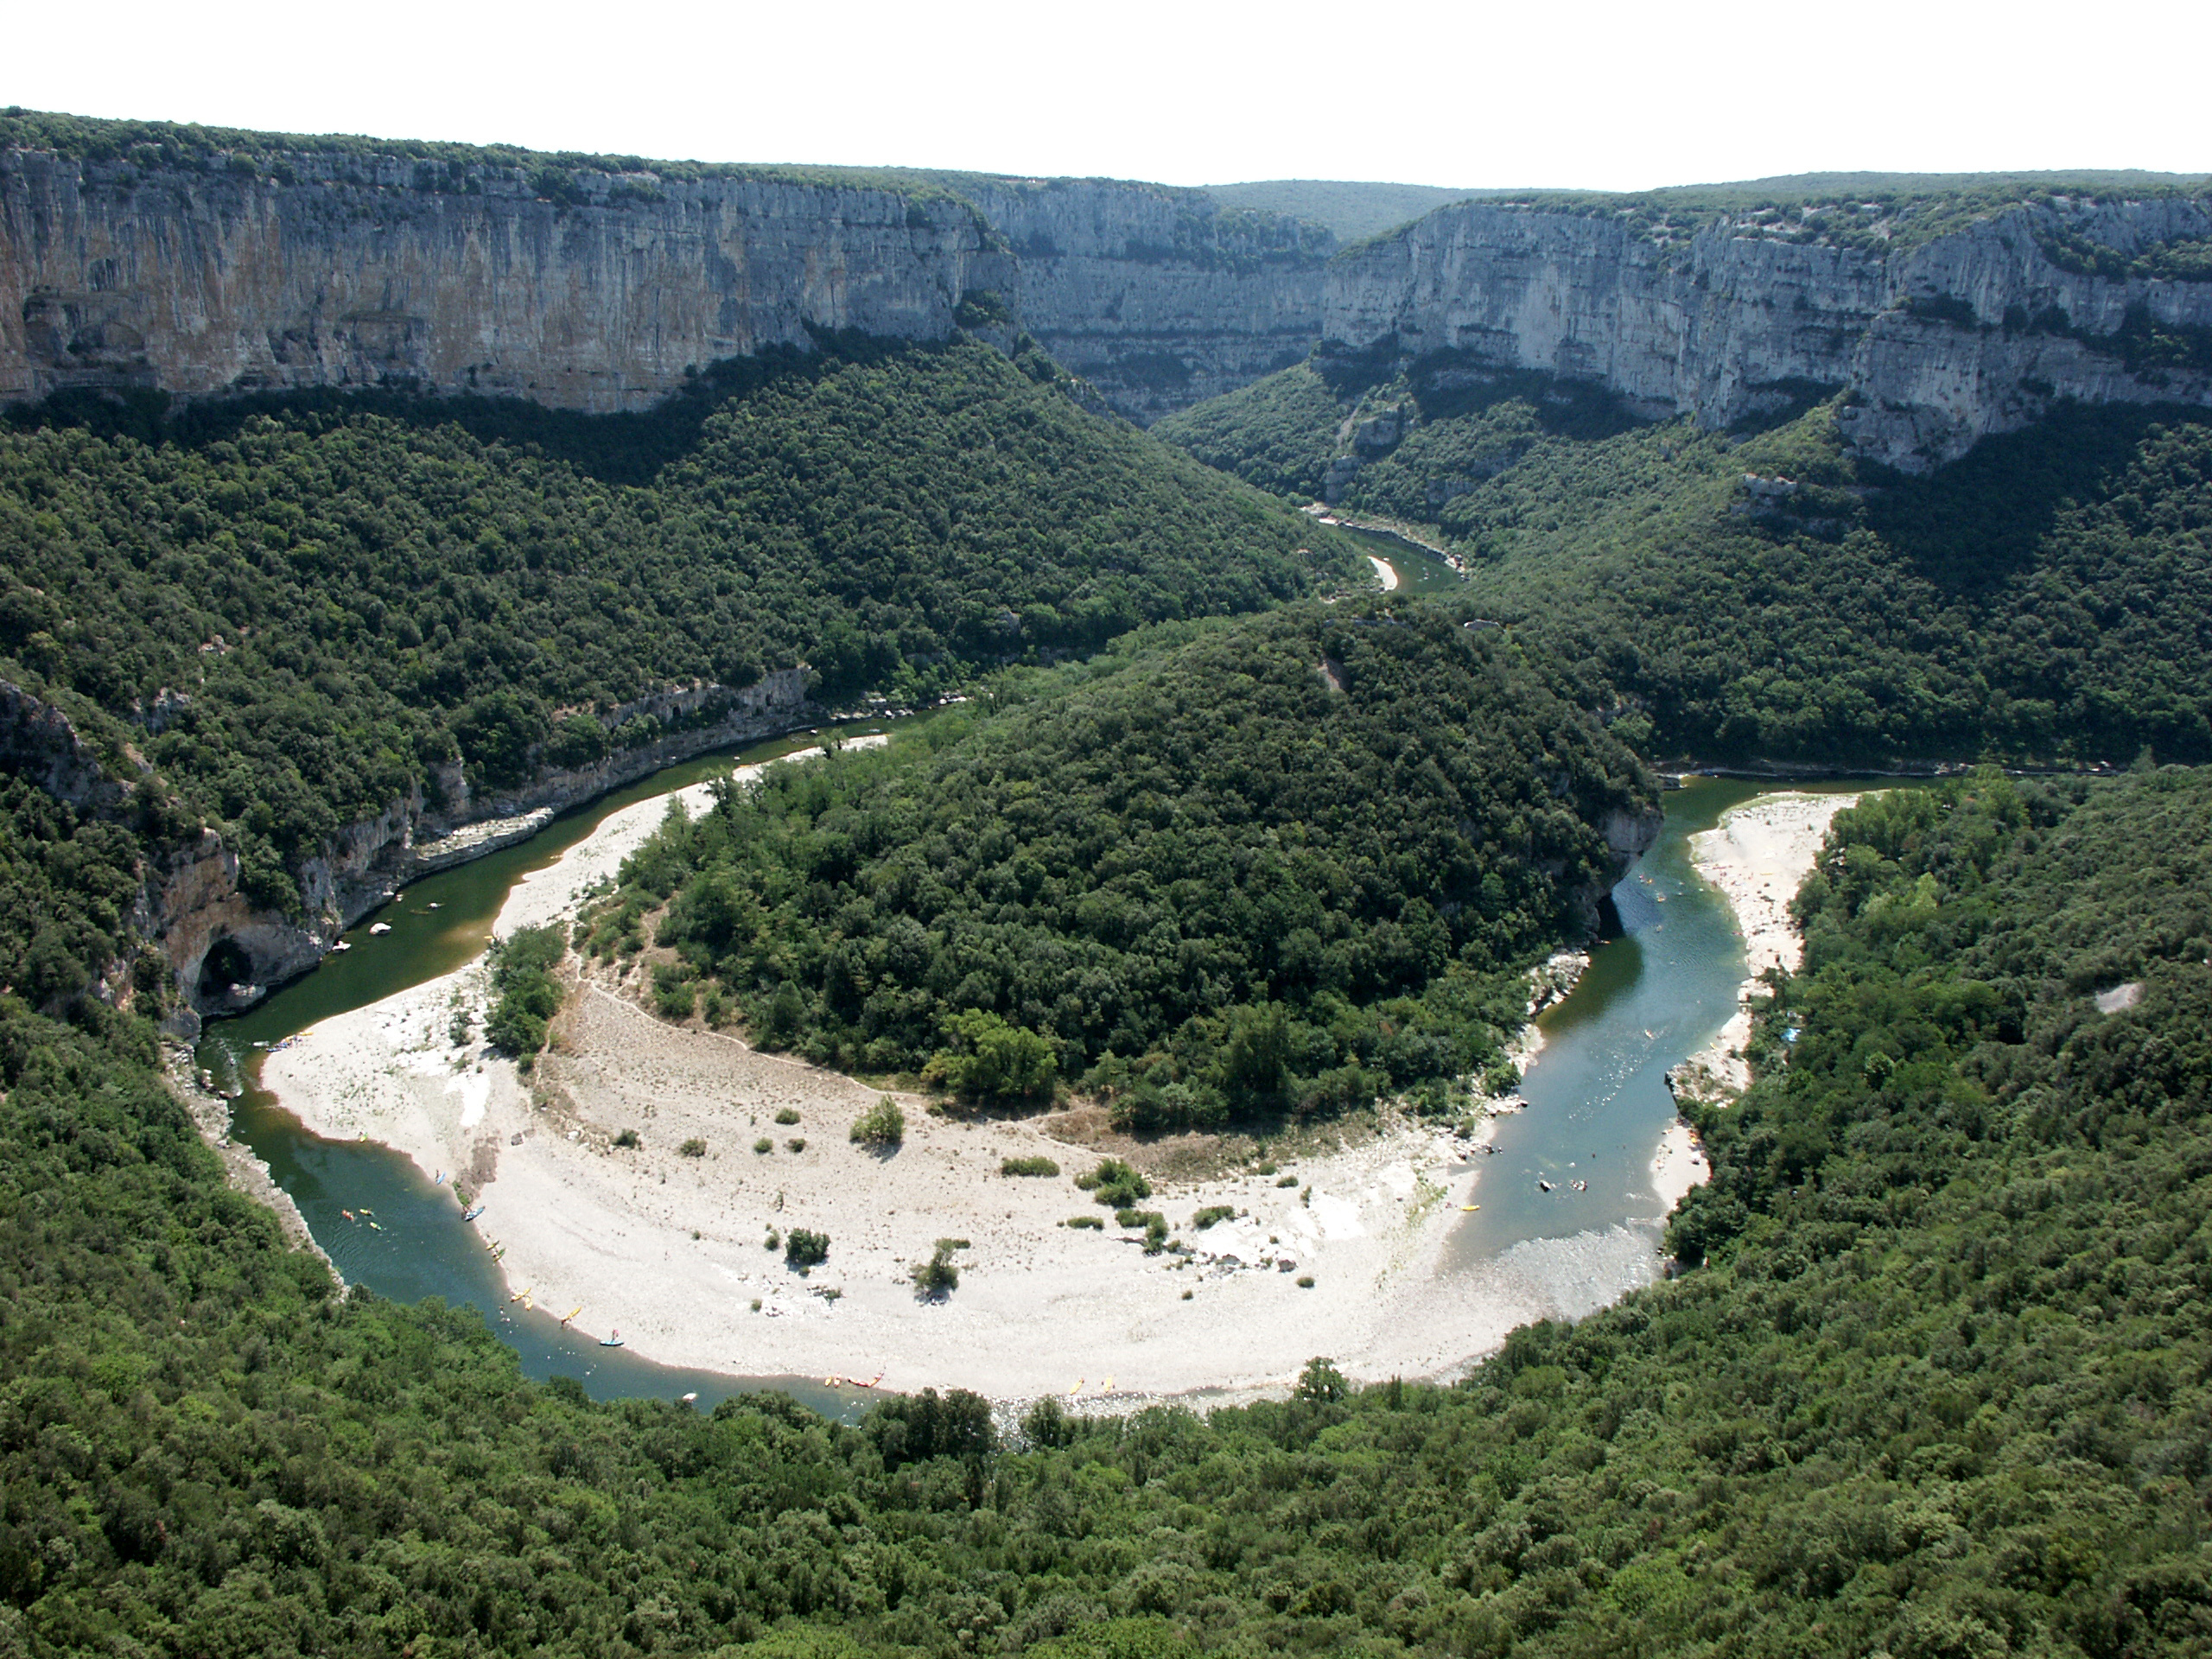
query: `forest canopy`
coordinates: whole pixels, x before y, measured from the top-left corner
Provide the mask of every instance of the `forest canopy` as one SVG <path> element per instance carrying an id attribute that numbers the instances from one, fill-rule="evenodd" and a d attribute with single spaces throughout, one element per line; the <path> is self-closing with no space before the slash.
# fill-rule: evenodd
<path id="1" fill-rule="evenodd" d="M 1040 1097 L 1057 1075 L 1107 1096 L 1129 1125 L 1220 1124 L 1230 1112 L 1328 1112 L 1491 1066 L 1523 1014 L 1525 965 L 1570 937 L 1619 867 L 1607 832 L 1656 810 L 1649 774 L 1517 648 L 1423 604 L 1344 601 L 1285 607 L 1230 625 L 1157 630 L 1087 665 L 998 681 L 984 712 L 945 717 L 892 748 L 771 772 L 755 788 L 725 788 L 710 812 L 670 827 L 625 866 L 620 889 L 588 917 L 591 950 L 610 957 L 651 940 L 734 995 L 757 1040 L 870 1072 L 935 1072 L 958 1091 L 987 1099 Z"/>
<path id="2" fill-rule="evenodd" d="M 0 1004 L 0 1633 L 29 1652 L 124 1650 L 186 1657 L 402 1649 L 504 1654 L 962 1655 L 981 1650 L 1083 1659 L 1229 1653 L 1944 1655 L 2033 1651 L 2088 1659 L 2192 1652 L 2212 1630 L 2212 1555 L 2206 1544 L 2212 1068 L 2212 773 L 2155 771 L 2106 784 L 2017 785 L 1987 772 L 1845 813 L 1801 902 L 1812 950 L 1757 1027 L 1764 1073 L 1739 1106 L 1701 1120 L 1715 1174 L 1675 1230 L 1694 1268 L 1575 1324 L 1529 1326 L 1458 1384 L 1356 1387 L 1318 1358 L 1287 1399 L 1201 1414 L 1175 1406 L 1087 1419 L 1046 1401 L 1009 1422 L 973 1395 L 891 1397 L 849 1426 L 763 1393 L 701 1414 L 668 1402 L 591 1404 L 574 1382 L 532 1384 L 474 1313 L 336 1294 L 327 1269 L 236 1192 L 160 1078 L 143 1026 L 91 1005 L 78 1029 Z M 2144 986 L 2135 1006 L 2103 1014 L 2092 997 L 2119 981 Z"/>
<path id="3" fill-rule="evenodd" d="M 653 416 L 580 417 L 498 402 L 317 395 L 175 413 L 97 404 L 32 410 L 0 431 L 0 675 L 60 702 L 120 753 L 127 741 L 243 855 L 258 900 L 292 903 L 289 872 L 344 823 L 374 815 L 458 758 L 478 788 L 507 789 L 545 765 L 581 766 L 659 734 L 658 716 L 622 712 L 648 693 L 710 683 L 743 688 L 770 670 L 809 664 L 825 697 L 870 690 L 918 701 L 1003 661 L 1086 652 L 1146 621 L 1250 609 L 1301 594 L 1348 567 L 1325 531 L 1122 424 L 1081 410 L 1059 387 L 973 341 L 916 346 L 845 338 L 726 366 Z"/>
<path id="4" fill-rule="evenodd" d="M 1293 499 L 1318 496 L 1340 455 L 1358 462 L 1338 497 L 1344 508 L 1427 525 L 1469 561 L 1468 606 L 1512 625 L 1529 649 L 1559 662 L 1592 702 L 1631 711 L 1619 730 L 1649 758 L 1874 764 L 1992 754 L 2024 763 L 2127 762 L 2143 750 L 2183 761 L 2212 758 L 2212 428 L 2202 410 L 2068 408 L 2026 431 L 1986 438 L 1965 458 L 1924 479 L 1892 474 L 1851 454 L 1818 388 L 1803 389 L 1801 412 L 1762 433 L 1704 432 L 1686 421 L 1638 423 L 1598 390 L 1453 361 L 1326 355 L 1162 422 L 1155 430 L 1207 461 Z"/>

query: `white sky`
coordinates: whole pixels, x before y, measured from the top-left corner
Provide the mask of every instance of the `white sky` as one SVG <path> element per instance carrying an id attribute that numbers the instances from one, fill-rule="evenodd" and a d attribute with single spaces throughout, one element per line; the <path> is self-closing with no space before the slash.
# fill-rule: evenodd
<path id="1" fill-rule="evenodd" d="M 1535 185 L 1629 188 L 1827 169 L 1947 171 L 2088 167 L 2212 172 L 2204 75 L 2212 35 L 2208 0 L 2138 0 L 2065 13 L 2030 0 L 1813 6 L 1785 0 L 1524 5 L 1139 0 L 1088 7 L 872 0 L 496 5 L 476 0 L 390 0 L 346 8 L 262 0 L 202 7 L 167 0 L 110 0 L 92 10 L 53 3 L 12 6 L 0 68 L 0 104 L 303 132 L 348 131 L 709 160 L 935 166 L 1033 175 L 1095 174 L 1190 183 L 1289 177 L 1384 180 L 1468 187 Z"/>

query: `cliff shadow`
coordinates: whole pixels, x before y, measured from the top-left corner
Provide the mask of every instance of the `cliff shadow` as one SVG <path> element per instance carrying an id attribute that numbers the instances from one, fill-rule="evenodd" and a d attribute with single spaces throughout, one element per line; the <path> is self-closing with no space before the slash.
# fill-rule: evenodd
<path id="1" fill-rule="evenodd" d="M 2179 423 L 2212 423 L 2212 411 L 2187 406 L 2089 406 L 2068 402 L 2030 429 L 1982 439 L 1967 455 L 1923 478 L 1862 466 L 1862 475 L 1879 486 L 1867 503 L 1866 524 L 1924 578 L 1951 594 L 1984 596 L 2032 569 L 2060 517 L 2070 504 L 2105 499 L 2121 489 L 2127 471 L 2152 429 Z"/>
<path id="2" fill-rule="evenodd" d="M 559 461 L 608 485 L 643 485 L 697 447 L 707 419 L 725 404 L 785 383 L 812 383 L 845 365 L 874 363 L 945 348 L 944 343 L 888 339 L 851 331 L 815 330 L 812 349 L 781 343 L 749 356 L 722 359 L 688 372 L 683 385 L 649 410 L 599 415 L 547 407 L 520 397 L 434 391 L 415 384 L 227 394 L 187 400 L 149 389 L 66 388 L 39 402 L 0 412 L 0 421 L 16 429 L 60 428 L 86 430 L 102 437 L 196 448 L 234 439 L 248 421 L 267 416 L 315 429 L 371 413 L 418 429 L 457 425 L 483 443 L 497 443 Z"/>

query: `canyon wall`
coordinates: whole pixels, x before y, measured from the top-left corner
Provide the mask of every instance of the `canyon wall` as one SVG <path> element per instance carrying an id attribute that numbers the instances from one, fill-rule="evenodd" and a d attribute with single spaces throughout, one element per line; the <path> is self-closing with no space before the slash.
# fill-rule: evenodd
<path id="1" fill-rule="evenodd" d="M 1322 267 L 1334 244 L 1326 232 L 1274 214 L 1223 211 L 1202 193 L 1113 181 L 991 180 L 870 184 L 479 165 L 454 169 L 404 158 L 295 151 L 221 162 L 90 161 L 18 149 L 0 153 L 0 403 L 35 400 L 63 388 L 158 389 L 178 394 L 403 385 L 433 391 L 512 395 L 594 413 L 644 409 L 680 385 L 686 368 L 840 327 L 918 340 L 948 336 L 965 295 L 996 293 L 1058 360 L 1092 380 L 1116 410 L 1143 422 L 1301 359 L 1319 335 Z"/>
<path id="2" fill-rule="evenodd" d="M 1335 239 L 1318 227 L 1272 213 L 1224 211 L 1205 193 L 1117 181 L 963 179 L 957 186 L 1011 245 L 1020 268 L 1015 296 L 1022 323 L 1058 362 L 1092 382 L 1116 410 L 1142 424 L 1301 360 L 1320 336 L 1323 276 Z"/>
<path id="3" fill-rule="evenodd" d="M 282 175 L 179 165 L 149 168 L 21 150 L 0 152 L 0 402 L 35 399 L 63 387 L 157 388 L 176 393 L 406 384 L 434 391 L 510 394 L 595 413 L 646 408 L 681 384 L 686 367 L 807 338 L 811 327 L 929 339 L 945 335 L 968 289 L 1013 288 L 1014 263 L 971 207 L 951 198 L 760 178 L 675 180 L 575 170 L 551 181 L 490 165 L 454 174 L 397 159 L 295 153 L 281 159 Z"/>
<path id="4" fill-rule="evenodd" d="M 1845 430 L 1869 454 L 1916 470 L 1956 457 L 1983 435 L 2029 423 L 2057 401 L 2212 402 L 2212 282 L 2126 274 L 2146 251 L 2212 237 L 2212 205 L 2200 196 L 2097 202 L 2056 196 L 1926 231 L 1942 207 L 1847 203 L 1681 221 L 1653 208 L 1461 203 L 1340 254 L 1327 231 L 1273 213 L 1227 210 L 1205 192 L 1116 181 L 716 174 L 700 176 L 320 151 L 83 159 L 19 149 L 0 152 L 0 404 L 74 387 L 156 388 L 177 393 L 394 384 L 516 396 L 588 411 L 643 409 L 681 383 L 686 367 L 835 328 L 934 340 L 959 326 L 964 296 L 994 293 L 1045 348 L 1139 423 L 1252 381 L 1324 344 L 1434 353 L 1605 385 L 1640 412 L 1722 424 L 1846 391 Z"/>
<path id="5" fill-rule="evenodd" d="M 1688 414 L 1713 427 L 1786 407 L 1808 395 L 1847 391 L 1843 430 L 1865 454 L 1910 471 L 1960 456 L 1982 436 L 2028 425 L 2059 401 L 2212 404 L 2212 283 L 2086 272 L 2053 251 L 2089 245 L 2122 265 L 2151 249 L 2212 236 L 2212 207 L 2200 198 L 2095 204 L 2063 201 L 2013 207 L 1910 246 L 1892 247 L 1883 236 L 1825 241 L 1777 214 L 1669 238 L 1625 215 L 1461 203 L 1336 259 L 1324 280 L 1323 338 L 1355 351 L 1389 342 L 1407 356 L 1446 350 L 1503 368 L 1539 371 L 1605 385 L 1645 415 Z"/>

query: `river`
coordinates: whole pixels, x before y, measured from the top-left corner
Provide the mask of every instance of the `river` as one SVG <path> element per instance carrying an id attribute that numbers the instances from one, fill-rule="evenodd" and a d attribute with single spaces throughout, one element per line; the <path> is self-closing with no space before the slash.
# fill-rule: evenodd
<path id="1" fill-rule="evenodd" d="M 1446 1271 L 1478 1274 L 1504 1262 L 1560 1285 L 1564 1306 L 1594 1306 L 1649 1277 L 1663 1220 L 1649 1189 L 1651 1153 L 1675 1116 L 1663 1073 L 1706 1042 L 1729 1017 L 1743 974 L 1743 951 L 1723 901 L 1690 870 L 1688 838 L 1764 786 L 1695 778 L 1667 796 L 1660 841 L 1613 891 L 1616 936 L 1598 945 L 1581 983 L 1539 1021 L 1548 1041 L 1522 1084 L 1531 1109 L 1503 1119 L 1482 1166 L 1480 1211 L 1462 1217 L 1446 1249 Z M 528 842 L 420 880 L 347 936 L 353 945 L 240 1017 L 210 1023 L 199 1062 L 245 1088 L 233 1109 L 233 1133 L 265 1161 L 346 1281 L 398 1302 L 435 1297 L 480 1310 L 531 1376 L 575 1376 L 594 1398 L 696 1394 L 702 1403 L 762 1387 L 783 1388 L 826 1414 L 849 1419 L 866 1404 L 813 1378 L 747 1377 L 664 1367 L 563 1328 L 555 1312 L 517 1304 L 479 1232 L 463 1223 L 450 1186 L 435 1185 L 405 1156 L 373 1142 L 331 1141 L 309 1133 L 258 1086 L 260 1049 L 333 1016 L 462 967 L 481 950 L 505 894 L 524 874 L 549 865 L 620 807 L 717 775 L 734 760 L 758 762 L 811 745 L 812 737 L 796 736 L 677 766 L 560 817 Z M 880 721 L 829 728 L 853 735 L 899 724 Z M 1624 1229 L 1652 1248 L 1622 1253 Z M 371 919 L 389 925 L 388 934 L 369 935 Z"/>
<path id="2" fill-rule="evenodd" d="M 506 894 L 524 874 L 550 866 L 620 808 L 722 774 L 733 765 L 769 760 L 819 744 L 820 735 L 794 734 L 732 753 L 696 757 L 563 814 L 528 840 L 474 861 L 422 878 L 346 935 L 350 946 L 242 1015 L 209 1023 L 197 1054 L 199 1064 L 245 1090 L 232 1107 L 232 1133 L 264 1160 L 345 1279 L 392 1300 L 411 1303 L 433 1296 L 479 1309 L 531 1377 L 575 1376 L 594 1398 L 696 1394 L 702 1405 L 763 1387 L 784 1388 L 827 1415 L 852 1416 L 851 1400 L 807 1377 L 746 1378 L 662 1366 L 563 1328 L 556 1313 L 512 1303 L 499 1269 L 475 1229 L 464 1224 L 451 1185 L 435 1185 L 404 1155 L 374 1142 L 333 1141 L 309 1133 L 259 1086 L 259 1050 L 340 1013 L 365 1006 L 464 966 L 482 950 Z M 899 721 L 855 721 L 822 728 L 823 734 L 849 736 L 904 729 L 929 718 L 926 714 Z M 345 1217 L 372 1211 L 375 1228 Z M 391 929 L 382 936 L 368 932 L 378 922 Z"/>

